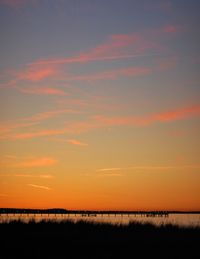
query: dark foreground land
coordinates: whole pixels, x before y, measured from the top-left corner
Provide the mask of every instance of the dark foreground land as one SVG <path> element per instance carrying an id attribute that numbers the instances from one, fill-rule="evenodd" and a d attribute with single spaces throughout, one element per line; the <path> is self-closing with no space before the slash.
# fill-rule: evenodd
<path id="1" fill-rule="evenodd" d="M 41 259 L 52 258 L 58 259 L 63 258 L 88 258 L 96 259 L 101 258 L 105 259 L 110 258 L 181 258 L 200 258 L 200 228 L 185 228 L 176 226 L 168 225 L 157 227 L 151 224 L 131 223 L 128 225 L 114 225 L 102 223 L 95 223 L 80 221 L 76 223 L 70 221 L 54 222 L 50 222 L 42 221 L 38 223 L 32 221 L 28 223 L 24 223 L 20 221 L 12 221 L 14 222 L 0 224 L 0 259 L 28 258 Z"/>

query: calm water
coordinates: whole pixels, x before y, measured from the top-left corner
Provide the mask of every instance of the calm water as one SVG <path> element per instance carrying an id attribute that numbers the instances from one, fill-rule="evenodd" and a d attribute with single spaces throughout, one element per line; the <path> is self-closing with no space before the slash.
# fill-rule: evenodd
<path id="1" fill-rule="evenodd" d="M 150 222 L 157 225 L 170 223 L 182 226 L 200 226 L 200 214 L 171 214 L 170 213 L 168 217 L 148 217 L 139 215 L 133 216 L 135 215 L 122 215 L 124 216 L 118 215 L 108 215 L 84 216 L 72 214 L 70 215 L 64 215 L 60 214 L 54 215 L 55 214 L 49 215 L 44 215 L 46 214 L 40 215 L 41 214 L 36 215 L 32 214 L 26 215 L 28 214 L 18 215 L 11 214 L 9 215 L 0 215 L 0 222 L 15 220 L 20 219 L 26 222 L 32 219 L 36 221 L 47 220 L 54 220 L 58 221 L 63 220 L 67 220 L 67 219 L 75 221 L 81 220 L 99 222 L 108 222 L 113 224 L 117 224 L 119 223 L 123 224 L 127 224 L 132 221 L 143 222 Z"/>

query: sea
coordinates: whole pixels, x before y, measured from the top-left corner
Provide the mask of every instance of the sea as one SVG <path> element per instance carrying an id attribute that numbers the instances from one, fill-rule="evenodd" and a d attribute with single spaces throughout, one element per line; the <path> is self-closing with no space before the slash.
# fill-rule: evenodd
<path id="1" fill-rule="evenodd" d="M 114 224 L 127 224 L 131 222 L 150 223 L 157 225 L 170 224 L 182 226 L 189 226 L 196 227 L 196 226 L 200 227 L 200 214 L 190 214 L 188 213 L 182 214 L 171 213 L 167 216 L 152 216 L 140 215 L 118 214 L 98 214 L 90 215 L 84 214 L 86 215 L 80 214 L 0 214 L 0 223 L 7 222 L 15 220 L 20 220 L 26 222 L 33 220 L 37 222 L 42 221 L 40 220 L 55 221 L 69 220 L 75 222 L 80 220 L 98 222 L 102 222 Z"/>

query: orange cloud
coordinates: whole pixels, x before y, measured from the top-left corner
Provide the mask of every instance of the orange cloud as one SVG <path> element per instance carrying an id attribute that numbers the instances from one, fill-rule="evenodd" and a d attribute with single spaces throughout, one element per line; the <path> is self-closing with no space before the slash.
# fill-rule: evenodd
<path id="1" fill-rule="evenodd" d="M 38 137 L 44 137 L 60 135 L 65 134 L 67 132 L 68 132 L 66 128 L 62 128 L 64 129 L 57 129 L 47 130 L 35 131 L 37 132 L 24 133 L 12 134 L 14 135 L 10 136 L 10 139 L 17 140 L 30 139 Z"/>
<path id="2" fill-rule="evenodd" d="M 28 159 L 22 162 L 20 162 L 14 165 L 14 167 L 26 168 L 39 167 L 51 166 L 56 164 L 57 162 L 57 160 L 53 158 L 45 157 L 41 157 L 43 158 L 32 159 Z"/>
<path id="3" fill-rule="evenodd" d="M 51 190 L 52 188 L 46 186 L 33 184 L 29 184 L 27 185 L 35 188 L 37 188 L 47 190 Z"/>
<path id="4" fill-rule="evenodd" d="M 84 143 L 74 139 L 69 139 L 67 142 L 73 145 L 80 146 L 88 146 L 88 144 L 86 143 Z"/>
<path id="5" fill-rule="evenodd" d="M 67 93 L 59 89 L 47 87 L 33 87 L 35 88 L 31 87 L 33 88 L 20 88 L 20 91 L 23 93 L 29 94 L 46 95 L 57 95 L 62 96 L 67 95 Z"/>

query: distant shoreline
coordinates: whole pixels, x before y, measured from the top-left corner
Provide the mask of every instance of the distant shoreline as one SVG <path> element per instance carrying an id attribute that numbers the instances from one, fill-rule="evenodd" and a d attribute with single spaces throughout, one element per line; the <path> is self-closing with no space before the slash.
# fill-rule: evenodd
<path id="1" fill-rule="evenodd" d="M 150 215 L 160 215 L 179 214 L 200 214 L 200 211 L 183 211 L 169 210 L 171 211 L 165 210 L 148 210 L 142 211 L 138 210 L 138 211 L 118 210 L 69 210 L 60 208 L 40 209 L 35 209 L 17 208 L 0 208 L 0 214 L 117 214 L 124 214 L 143 215 L 141 214 Z"/>

